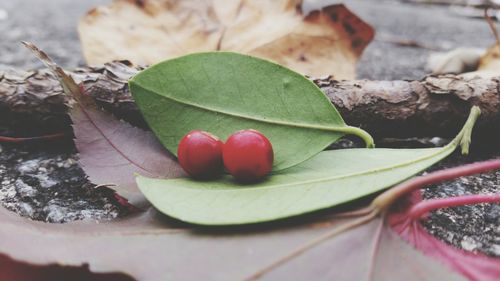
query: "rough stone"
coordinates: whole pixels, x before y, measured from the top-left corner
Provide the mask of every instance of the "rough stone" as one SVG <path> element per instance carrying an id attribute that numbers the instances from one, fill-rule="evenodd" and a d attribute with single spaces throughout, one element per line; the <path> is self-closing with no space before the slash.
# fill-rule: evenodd
<path id="1" fill-rule="evenodd" d="M 481 252 L 493 256 L 500 256 L 500 204 L 478 204 L 440 209 L 431 212 L 427 220 L 423 220 L 423 225 L 429 232 L 445 242 L 468 251 L 477 252 Z M 455 180 L 436 185 L 430 186 L 424 190 L 423 195 L 424 199 L 444 198 L 475 194 L 500 194 L 500 170 L 496 170 L 488 173 L 459 178 Z M 483 160 L 489 158 L 485 156 L 470 159 L 462 156 L 455 156 L 455 157 L 442 163 L 437 165 L 435 169 L 467 163 L 476 160 Z"/>
<path id="2" fill-rule="evenodd" d="M 16 145 L 0 145 L 2 152 L 0 156 L 0 204 L 8 209 L 35 220 L 60 223 L 76 220 L 107 220 L 115 218 L 126 213 L 126 208 L 122 207 L 114 196 L 114 192 L 105 188 L 94 188 L 95 185 L 88 182 L 85 175 L 77 163 L 75 152 L 71 145 L 54 145 L 46 144 L 42 146 Z"/>

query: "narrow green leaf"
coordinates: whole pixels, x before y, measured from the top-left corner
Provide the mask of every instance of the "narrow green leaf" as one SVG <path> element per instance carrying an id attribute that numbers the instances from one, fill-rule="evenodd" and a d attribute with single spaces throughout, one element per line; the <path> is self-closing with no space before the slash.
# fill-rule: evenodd
<path id="1" fill-rule="evenodd" d="M 479 113 L 479 108 L 473 108 L 471 115 L 463 129 L 451 143 L 441 148 L 417 149 L 351 149 L 327 151 L 293 168 L 273 174 L 266 181 L 252 185 L 243 185 L 236 183 L 228 176 L 218 181 L 203 182 L 186 179 L 177 179 L 167 180 L 137 177 L 138 186 L 149 201 L 159 210 L 167 215 L 187 222 L 206 225 L 228 225 L 264 222 L 298 215 L 342 204 L 384 189 L 404 180 L 434 164 L 454 151 L 463 139 L 470 140 L 470 135 L 473 124 Z"/>
<path id="2" fill-rule="evenodd" d="M 177 152 L 178 141 L 191 130 L 197 129 L 206 130 L 224 139 L 237 130 L 246 129 L 256 129 L 265 134 L 271 141 L 275 154 L 274 170 L 281 170 L 305 161 L 318 153 L 345 134 L 355 134 L 365 139 L 368 146 L 373 146 L 373 141 L 367 133 L 358 128 L 347 126 L 337 111 L 325 95 L 316 85 L 300 74 L 274 63 L 249 56 L 224 52 L 194 54 L 166 61 L 151 67 L 134 77 L 129 83 L 131 91 L 147 122 L 165 147 L 173 153 Z"/>

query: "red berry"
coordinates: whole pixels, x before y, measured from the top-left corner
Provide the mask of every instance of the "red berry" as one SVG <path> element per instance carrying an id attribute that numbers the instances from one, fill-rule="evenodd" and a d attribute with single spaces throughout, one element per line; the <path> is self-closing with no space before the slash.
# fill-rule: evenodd
<path id="1" fill-rule="evenodd" d="M 223 142 L 213 135 L 204 131 L 195 130 L 190 132 L 182 138 L 179 144 L 177 153 L 179 162 L 182 168 L 191 176 L 195 178 L 211 178 L 216 176 L 221 173 L 223 168 L 222 155 Z"/>
<path id="2" fill-rule="evenodd" d="M 238 180 L 246 182 L 252 182 L 263 178 L 272 170 L 273 158 L 274 158 L 272 146 L 269 140 L 262 134 L 255 130 L 242 130 L 231 135 L 227 140 L 223 148 L 223 159 L 224 165 L 228 172 Z"/>

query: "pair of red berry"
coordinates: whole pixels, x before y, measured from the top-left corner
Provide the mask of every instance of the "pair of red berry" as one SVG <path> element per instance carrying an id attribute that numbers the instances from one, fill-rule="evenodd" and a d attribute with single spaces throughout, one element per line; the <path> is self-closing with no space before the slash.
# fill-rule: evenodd
<path id="1" fill-rule="evenodd" d="M 196 130 L 190 132 L 181 139 L 178 148 L 178 159 L 181 166 L 191 177 L 201 179 L 213 178 L 220 174 L 224 168 L 239 181 L 249 182 L 256 181 L 263 178 L 271 171 L 274 156 L 272 146 L 269 140 L 261 133 L 255 130 L 243 130 L 236 132 L 229 137 L 225 143 L 215 136 L 207 132 Z"/>

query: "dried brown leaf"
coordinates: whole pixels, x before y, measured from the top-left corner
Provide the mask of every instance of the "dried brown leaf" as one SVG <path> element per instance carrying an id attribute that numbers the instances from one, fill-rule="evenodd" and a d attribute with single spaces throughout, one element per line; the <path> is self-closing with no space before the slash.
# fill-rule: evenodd
<path id="1" fill-rule="evenodd" d="M 489 48 L 486 52 L 479 60 L 478 70 L 474 73 L 484 78 L 496 77 L 500 76 L 500 44 L 498 43 Z"/>
<path id="2" fill-rule="evenodd" d="M 301 9 L 302 1 L 294 0 L 252 0 L 228 1 L 218 0 L 204 1 L 186 0 L 182 1 L 154 0 L 135 1 L 129 0 L 115 0 L 111 5 L 92 9 L 80 22 L 79 31 L 85 58 L 89 64 L 99 64 L 118 59 L 128 59 L 137 64 L 151 64 L 167 59 L 194 52 L 221 50 L 241 52 L 270 59 L 302 73 L 317 77 L 330 74 L 339 79 L 353 79 L 355 72 L 355 62 L 374 35 L 373 29 L 353 14 L 343 5 L 331 5 L 304 15 Z"/>
<path id="3" fill-rule="evenodd" d="M 476 77 L 480 77 L 484 79 L 488 79 L 500 76 L 500 44 L 496 44 L 485 50 L 474 48 L 459 48 L 446 52 L 433 54 L 429 57 L 428 66 L 434 75 L 450 73 L 461 74 L 460 76 L 470 79 Z"/>

